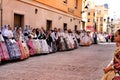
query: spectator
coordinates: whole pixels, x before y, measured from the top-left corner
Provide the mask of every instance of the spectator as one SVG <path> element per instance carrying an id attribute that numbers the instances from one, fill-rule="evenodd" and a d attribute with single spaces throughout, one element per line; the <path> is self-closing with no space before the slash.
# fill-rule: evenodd
<path id="1" fill-rule="evenodd" d="M 102 79 L 103 80 L 120 80 L 120 29 L 118 30 L 117 30 L 114 37 L 116 44 L 117 49 L 115 50 L 114 54 L 114 58 L 107 67 L 103 69 L 105 74 Z M 117 77 L 119 79 L 114 79 Z M 115 76 L 116 76 L 116 77 L 115 78 Z"/>
<path id="2" fill-rule="evenodd" d="M 93 36 L 94 44 L 97 44 L 97 33 L 95 32 L 94 31 Z"/>

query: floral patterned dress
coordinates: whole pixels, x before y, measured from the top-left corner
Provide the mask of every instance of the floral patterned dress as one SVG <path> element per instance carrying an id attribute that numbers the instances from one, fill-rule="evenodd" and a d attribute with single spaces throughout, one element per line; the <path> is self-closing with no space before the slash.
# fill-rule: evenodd
<path id="1" fill-rule="evenodd" d="M 103 76 L 102 80 L 115 80 L 113 79 L 115 75 L 116 76 L 120 76 L 120 47 L 117 47 L 117 48 L 114 53 L 114 57 L 112 65 L 113 65 L 114 69 L 108 72 Z"/>

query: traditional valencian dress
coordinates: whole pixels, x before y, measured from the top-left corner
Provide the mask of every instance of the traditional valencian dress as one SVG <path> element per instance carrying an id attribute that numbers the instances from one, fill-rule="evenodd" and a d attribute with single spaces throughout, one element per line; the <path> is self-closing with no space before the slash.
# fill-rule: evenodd
<path id="1" fill-rule="evenodd" d="M 9 56 L 8 52 L 7 47 L 4 40 L 2 35 L 0 31 L 0 56 L 2 61 L 9 60 L 10 59 Z"/>
<path id="2" fill-rule="evenodd" d="M 3 36 L 5 40 L 7 47 L 10 58 L 10 60 L 19 59 L 20 59 L 21 55 L 20 50 L 14 38 L 13 33 L 11 30 L 8 30 L 8 26 L 7 28 L 6 26 L 4 30 L 2 30 Z"/>
<path id="3" fill-rule="evenodd" d="M 64 34 L 61 30 L 61 32 L 58 32 L 58 49 L 59 51 L 63 51 L 66 50 L 65 44 L 63 36 L 64 36 Z"/>
<path id="4" fill-rule="evenodd" d="M 41 54 L 41 46 L 39 45 L 41 45 L 39 41 L 39 39 L 32 39 L 33 45 L 35 49 L 35 53 L 37 54 Z"/>
<path id="5" fill-rule="evenodd" d="M 74 42 L 73 38 L 69 35 L 67 31 L 65 31 L 63 36 L 64 38 L 65 46 L 67 50 L 75 49 L 74 48 Z"/>
<path id="6" fill-rule="evenodd" d="M 21 54 L 21 58 L 19 59 L 22 59 L 20 60 L 25 59 L 29 57 L 29 52 L 26 42 L 25 42 L 23 34 L 18 32 L 15 32 L 14 35 L 16 41 L 19 47 Z"/>
<path id="7" fill-rule="evenodd" d="M 82 36 L 80 45 L 85 46 L 90 46 L 92 42 L 92 40 L 90 36 L 88 35 L 86 34 L 88 33 L 84 33 L 84 36 Z"/>
<path id="8" fill-rule="evenodd" d="M 74 48 L 78 48 L 79 47 L 77 35 L 78 34 L 72 33 L 70 35 L 72 38 L 74 42 Z"/>
<path id="9" fill-rule="evenodd" d="M 35 51 L 36 53 L 32 40 L 32 38 L 30 38 L 27 43 L 27 45 L 29 49 L 30 55 L 32 56 L 36 54 Z"/>
<path id="10" fill-rule="evenodd" d="M 52 52 L 53 52 L 52 44 L 53 42 L 53 38 L 51 37 L 51 33 L 48 33 L 46 37 L 47 44 L 49 45 L 49 51 Z"/>
<path id="11" fill-rule="evenodd" d="M 31 31 L 30 30 L 29 25 L 26 25 L 26 26 L 23 32 L 25 41 L 27 42 L 29 39 L 28 37 Z"/>
<path id="12" fill-rule="evenodd" d="M 113 79 L 115 75 L 116 76 L 120 76 L 120 47 L 119 47 L 115 50 L 113 62 L 111 64 L 113 65 L 114 69 L 106 73 L 101 80 L 115 80 Z M 120 80 L 119 78 L 118 80 Z"/>
<path id="13" fill-rule="evenodd" d="M 106 42 L 106 41 L 103 35 L 99 33 L 97 36 L 98 36 L 98 41 L 101 42 Z"/>
<path id="14" fill-rule="evenodd" d="M 35 54 L 40 54 L 41 52 L 41 48 L 40 43 L 36 34 L 36 32 L 32 32 L 30 35 L 32 38 L 32 43 L 35 50 Z"/>
<path id="15" fill-rule="evenodd" d="M 39 40 L 41 48 L 41 53 L 49 53 L 49 47 L 46 40 L 46 35 L 42 30 L 42 32 L 39 37 Z"/>

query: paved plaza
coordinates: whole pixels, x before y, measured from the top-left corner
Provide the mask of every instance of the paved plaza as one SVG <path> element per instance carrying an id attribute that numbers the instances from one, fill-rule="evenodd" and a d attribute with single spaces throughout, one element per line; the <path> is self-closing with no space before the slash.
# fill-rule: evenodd
<path id="1" fill-rule="evenodd" d="M 0 65 L 0 80 L 100 80 L 103 74 L 103 70 L 102 69 L 109 63 L 113 56 L 113 53 L 115 49 L 115 44 L 103 43 L 102 44 L 92 45 L 89 47 L 80 47 L 77 49 L 69 51 L 63 52 L 59 52 L 51 54 L 46 55 L 42 55 L 31 57 L 30 58 L 23 61 L 11 62 L 4 64 Z"/>

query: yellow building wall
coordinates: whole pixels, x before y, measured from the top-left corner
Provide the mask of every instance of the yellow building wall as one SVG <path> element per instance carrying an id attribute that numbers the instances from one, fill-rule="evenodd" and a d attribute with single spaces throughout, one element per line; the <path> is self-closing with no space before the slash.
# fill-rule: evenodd
<path id="1" fill-rule="evenodd" d="M 90 19 L 90 22 L 87 22 L 87 25 L 92 26 L 93 26 L 94 21 L 92 20 L 95 19 L 95 16 L 93 16 L 95 12 L 94 11 L 90 11 L 90 16 L 87 15 L 87 18 Z"/>
<path id="2" fill-rule="evenodd" d="M 98 6 L 96 6 L 97 14 L 96 18 L 98 18 L 97 25 L 97 31 L 100 32 L 105 32 L 106 31 L 105 27 L 106 28 L 104 21 L 104 20 L 106 16 L 107 14 L 108 16 L 108 9 L 104 8 L 104 6 L 102 5 Z M 102 19 L 101 20 L 101 18 L 102 18 Z M 104 31 L 104 29 L 105 29 L 105 30 Z"/>
<path id="3" fill-rule="evenodd" d="M 87 17 L 86 28 L 87 30 L 87 26 L 91 26 L 92 29 L 94 25 L 95 15 L 94 16 L 95 12 L 95 9 L 92 9 L 87 11 Z M 90 22 L 88 22 L 88 19 L 90 19 Z M 89 16 L 88 14 L 89 12 L 90 14 Z"/>
<path id="4" fill-rule="evenodd" d="M 67 0 L 67 3 L 64 3 L 65 0 L 48 0 L 50 1 L 46 0 L 34 0 L 32 1 L 37 1 L 38 2 L 46 5 L 56 9 L 64 12 L 75 16 L 81 18 L 82 17 L 81 13 L 82 9 L 82 0 L 78 0 L 78 5 L 76 10 L 75 6 L 76 0 Z"/>

